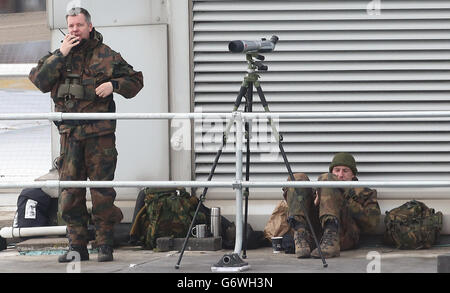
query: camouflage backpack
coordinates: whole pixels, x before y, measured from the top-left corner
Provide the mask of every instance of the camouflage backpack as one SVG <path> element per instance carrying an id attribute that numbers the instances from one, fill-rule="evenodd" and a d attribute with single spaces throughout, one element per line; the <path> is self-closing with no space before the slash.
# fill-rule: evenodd
<path id="1" fill-rule="evenodd" d="M 141 208 L 137 214 L 131 229 L 130 235 L 140 240 L 144 249 L 156 249 L 156 238 L 165 237 L 184 238 L 187 233 L 198 203 L 198 199 L 194 196 L 192 196 L 183 188 L 144 188 L 145 198 L 145 205 Z M 199 212 L 196 219 L 196 224 L 206 223 L 206 217 L 204 213 Z"/>
<path id="2" fill-rule="evenodd" d="M 423 203 L 419 201 L 413 200 L 389 211 L 386 211 L 384 240 L 386 244 L 394 245 L 399 249 L 416 249 L 429 248 L 438 240 L 442 226 L 442 222 L 443 216 L 441 212 L 435 212 L 434 209 L 429 208 Z"/>

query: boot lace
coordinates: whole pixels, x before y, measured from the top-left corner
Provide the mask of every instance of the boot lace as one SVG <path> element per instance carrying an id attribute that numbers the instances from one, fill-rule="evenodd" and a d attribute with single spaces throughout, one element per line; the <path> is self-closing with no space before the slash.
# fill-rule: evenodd
<path id="1" fill-rule="evenodd" d="M 321 242 L 324 244 L 332 246 L 335 243 L 333 243 L 336 237 L 336 231 L 333 230 L 328 228 L 324 233 Z"/>
<path id="2" fill-rule="evenodd" d="M 301 247 L 309 247 L 309 245 L 307 237 L 309 236 L 306 231 L 297 232 L 299 231 L 297 231 L 295 240 L 300 246 Z"/>

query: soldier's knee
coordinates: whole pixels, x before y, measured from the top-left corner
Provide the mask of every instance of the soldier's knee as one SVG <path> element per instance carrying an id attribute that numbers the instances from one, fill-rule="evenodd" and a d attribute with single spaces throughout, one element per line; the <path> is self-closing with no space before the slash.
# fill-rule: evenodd
<path id="1" fill-rule="evenodd" d="M 294 174 L 295 181 L 310 181 L 308 176 L 304 173 L 294 173 L 293 176 Z M 287 193 L 289 190 L 289 188 L 288 187 L 284 187 L 282 188 L 283 194 L 283 196 L 286 201 L 287 199 Z M 288 175 L 287 181 L 291 181 L 291 177 L 289 176 Z"/>
<path id="2" fill-rule="evenodd" d="M 61 206 L 59 212 L 62 220 L 63 220 L 67 223 L 78 225 L 86 225 L 89 220 L 89 215 L 86 209 L 81 207 L 69 207 Z"/>
<path id="3" fill-rule="evenodd" d="M 68 188 L 63 190 L 59 198 L 59 205 L 58 207 L 60 215 L 63 220 L 73 222 L 74 219 L 81 219 L 80 221 L 82 222 L 88 219 L 88 214 L 86 204 L 85 189 L 72 188 Z"/>
<path id="4" fill-rule="evenodd" d="M 338 177 L 332 173 L 325 173 L 321 174 L 318 178 L 318 181 L 338 181 Z"/>
<path id="5" fill-rule="evenodd" d="M 304 173 L 298 172 L 300 173 L 295 173 L 293 174 L 296 181 L 310 181 L 309 177 Z M 287 180 L 290 181 L 291 181 L 290 175 Z"/>

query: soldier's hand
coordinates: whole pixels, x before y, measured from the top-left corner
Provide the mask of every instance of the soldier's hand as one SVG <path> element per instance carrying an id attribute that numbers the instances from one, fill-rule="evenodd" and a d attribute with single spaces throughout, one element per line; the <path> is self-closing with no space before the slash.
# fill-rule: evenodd
<path id="1" fill-rule="evenodd" d="M 104 98 L 112 94 L 113 92 L 113 86 L 111 82 L 105 82 L 96 88 L 96 95 L 97 95 L 102 98 Z"/>
<path id="2" fill-rule="evenodd" d="M 320 198 L 318 193 L 316 189 L 315 195 L 314 204 L 316 206 L 318 206 L 320 203 Z"/>
<path id="3" fill-rule="evenodd" d="M 73 35 L 67 34 L 64 38 L 60 48 L 60 52 L 64 55 L 62 56 L 67 56 L 73 47 L 77 46 L 80 43 L 81 39 L 82 38 Z"/>

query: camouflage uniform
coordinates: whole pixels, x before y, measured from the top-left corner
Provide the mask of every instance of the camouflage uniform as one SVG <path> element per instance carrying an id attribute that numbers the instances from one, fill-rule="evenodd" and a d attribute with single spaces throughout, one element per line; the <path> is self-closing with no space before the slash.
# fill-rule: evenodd
<path id="1" fill-rule="evenodd" d="M 50 92 L 55 105 L 55 112 L 77 112 L 82 113 L 115 112 L 115 105 L 112 94 L 104 98 L 98 97 L 95 92 L 96 87 L 108 81 L 112 83 L 115 92 L 127 98 L 132 98 L 143 88 L 143 77 L 141 72 L 136 72 L 119 54 L 103 43 L 102 35 L 93 28 L 90 38 L 71 50 L 68 56 L 64 57 L 59 49 L 45 56 L 38 62 L 38 66 L 32 69 L 29 76 L 30 80 L 43 92 Z M 115 136 L 116 120 L 71 120 L 56 123 L 60 134 L 61 150 L 58 160 L 59 178 L 65 181 L 85 180 L 88 178 L 93 181 L 113 180 L 117 161 L 117 152 L 115 144 Z M 71 246 L 85 246 L 87 242 L 87 225 L 89 217 L 86 205 L 86 188 L 64 188 L 59 199 L 59 207 L 62 218 L 68 224 L 68 236 Z M 121 210 L 113 204 L 117 192 L 112 188 L 91 188 L 92 210 L 92 219 L 96 228 L 96 245 L 113 245 L 113 226 L 121 221 L 123 217 Z M 68 95 L 61 97 L 58 91 L 70 75 L 78 74 L 80 78 L 78 82 L 83 88 L 83 96 Z"/>
<path id="2" fill-rule="evenodd" d="M 339 225 L 339 231 L 340 249 L 345 250 L 355 247 L 358 243 L 361 232 L 368 232 L 374 229 L 377 225 L 381 214 L 379 206 L 377 202 L 377 194 L 376 190 L 367 188 L 318 188 L 317 190 L 320 200 L 319 206 L 314 206 L 314 199 L 315 195 L 312 188 L 297 188 L 297 197 L 292 187 L 284 190 L 284 196 L 288 204 L 288 220 L 305 224 L 304 212 L 300 204 L 303 204 L 318 238 L 323 233 L 322 228 L 327 220 L 337 218 Z M 338 181 L 337 177 L 331 173 L 324 173 L 318 177 L 318 181 Z M 308 176 L 302 173 L 295 173 L 295 180 L 309 181 Z"/>

